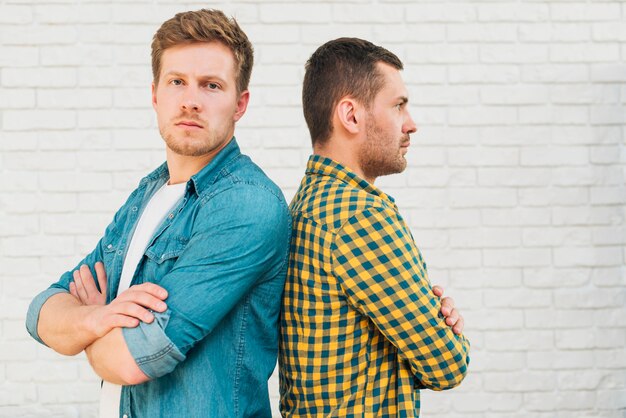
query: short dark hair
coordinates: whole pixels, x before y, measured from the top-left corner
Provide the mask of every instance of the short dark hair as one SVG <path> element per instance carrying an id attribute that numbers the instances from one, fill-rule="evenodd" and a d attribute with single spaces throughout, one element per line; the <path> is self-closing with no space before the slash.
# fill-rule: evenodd
<path id="1" fill-rule="evenodd" d="M 305 73 L 303 85 L 302 97 L 304 116 L 308 126 L 313 144 L 322 144 L 330 138 L 332 131 L 332 113 L 339 100 L 346 96 L 351 96 L 368 108 L 376 95 L 383 86 L 382 76 L 376 66 L 379 61 L 390 65 L 399 70 L 403 70 L 403 64 L 397 56 L 386 49 L 363 39 L 353 38 L 338 38 L 322 45 L 312 54 L 305 66 Z"/>
<path id="2" fill-rule="evenodd" d="M 253 63 L 253 47 L 247 37 L 234 18 L 227 18 L 222 11 L 211 9 L 203 9 L 196 11 L 180 12 L 172 18 L 164 22 L 154 35 L 152 43 L 152 68 L 154 84 L 158 84 L 161 68 L 161 60 L 163 52 L 167 49 L 175 46 L 203 42 L 220 42 L 229 48 L 234 55 L 236 67 L 235 77 L 239 94 L 248 89 Z"/>

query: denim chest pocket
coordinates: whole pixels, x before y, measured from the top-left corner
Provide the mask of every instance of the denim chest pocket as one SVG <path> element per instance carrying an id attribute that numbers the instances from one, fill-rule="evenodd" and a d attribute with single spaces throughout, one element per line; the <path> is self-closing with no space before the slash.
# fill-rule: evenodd
<path id="1" fill-rule="evenodd" d="M 160 278 L 166 274 L 172 269 L 178 258 L 184 251 L 188 243 L 189 239 L 181 236 L 175 237 L 163 237 L 157 240 L 145 250 L 146 261 L 144 269 L 144 281 L 159 282 Z"/>
<path id="2" fill-rule="evenodd" d="M 102 242 L 103 262 L 108 268 L 107 270 L 111 269 L 115 260 L 116 255 L 121 255 L 122 252 L 120 247 L 121 235 L 114 226 L 106 235 Z"/>

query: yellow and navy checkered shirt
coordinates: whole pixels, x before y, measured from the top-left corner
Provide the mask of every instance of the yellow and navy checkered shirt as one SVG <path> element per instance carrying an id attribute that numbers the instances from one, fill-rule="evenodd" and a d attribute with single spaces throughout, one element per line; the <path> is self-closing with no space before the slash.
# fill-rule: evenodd
<path id="1" fill-rule="evenodd" d="M 392 199 L 374 186 L 330 159 L 315 155 L 309 159 L 305 176 L 290 206 L 293 222 L 289 267 L 282 306 L 279 364 L 280 372 L 281 413 L 286 417 L 419 416 L 419 387 L 440 390 L 456 387 L 467 373 L 469 342 L 464 336 L 456 336 L 440 314 L 440 301 L 433 293 L 427 275 L 426 266 L 409 230 Z"/>

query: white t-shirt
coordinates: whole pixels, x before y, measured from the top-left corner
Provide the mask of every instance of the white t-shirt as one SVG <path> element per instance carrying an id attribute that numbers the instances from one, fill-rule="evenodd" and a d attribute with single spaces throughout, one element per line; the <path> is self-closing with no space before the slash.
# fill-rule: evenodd
<path id="1" fill-rule="evenodd" d="M 129 288 L 131 282 L 138 264 L 141 260 L 149 243 L 157 229 L 171 210 L 184 195 L 186 182 L 173 185 L 166 184 L 157 191 L 149 201 L 138 222 L 130 242 L 123 266 L 118 289 L 118 295 Z M 100 399 L 100 418 L 119 418 L 121 392 L 122 386 L 103 381 Z"/>

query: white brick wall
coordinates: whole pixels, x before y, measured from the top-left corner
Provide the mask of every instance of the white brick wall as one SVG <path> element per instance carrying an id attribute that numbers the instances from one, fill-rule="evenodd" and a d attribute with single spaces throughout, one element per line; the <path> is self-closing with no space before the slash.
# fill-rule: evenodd
<path id="1" fill-rule="evenodd" d="M 517 0 L 451 1 L 421 0 L 282 1 L 235 0 L 210 4 L 236 16 L 256 47 L 256 63 L 251 82 L 252 102 L 237 131 L 242 146 L 292 198 L 311 149 L 299 102 L 304 61 L 320 43 L 337 36 L 361 36 L 388 47 L 404 60 L 413 116 L 420 126 L 409 155 L 410 165 L 404 173 L 379 180 L 379 185 L 396 197 L 428 262 L 432 281 L 446 286 L 466 317 L 466 332 L 473 344 L 470 373 L 460 389 L 445 393 L 423 392 L 423 417 L 626 417 L 626 139 L 626 1 Z M 63 358 L 29 339 L 22 324 L 29 300 L 92 247 L 111 216 L 143 174 L 163 160 L 163 150 L 149 102 L 149 42 L 159 23 L 177 11 L 201 8 L 209 3 L 154 0 L 0 0 L 0 391 L 0 417 L 94 417 L 99 384 L 83 357 Z M 274 376 L 272 386 L 276 405 L 277 383 Z"/>

